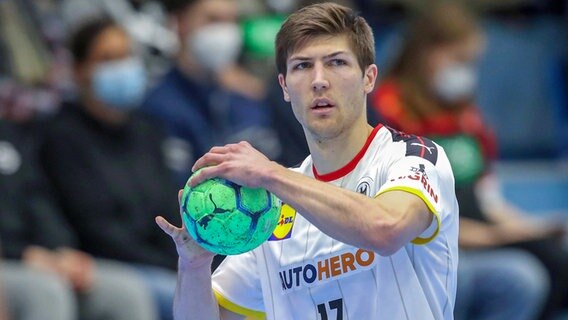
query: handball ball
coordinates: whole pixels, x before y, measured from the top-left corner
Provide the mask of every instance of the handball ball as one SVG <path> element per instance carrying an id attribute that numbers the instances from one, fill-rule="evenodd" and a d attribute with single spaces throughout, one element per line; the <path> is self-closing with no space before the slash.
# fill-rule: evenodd
<path id="1" fill-rule="evenodd" d="M 250 188 L 244 187 L 222 178 L 211 178 L 191 188 L 188 182 L 183 190 L 181 202 L 182 216 L 187 231 L 196 242 L 204 248 L 214 253 L 226 255 L 235 255 L 249 251 L 259 246 L 271 236 L 278 222 L 280 215 L 281 201 L 273 194 L 262 188 Z"/>

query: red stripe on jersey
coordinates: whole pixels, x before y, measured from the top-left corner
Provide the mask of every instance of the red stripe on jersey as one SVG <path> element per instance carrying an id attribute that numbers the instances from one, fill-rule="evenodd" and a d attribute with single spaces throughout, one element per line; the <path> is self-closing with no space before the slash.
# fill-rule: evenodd
<path id="1" fill-rule="evenodd" d="M 378 124 L 373 130 L 367 139 L 364 145 L 361 150 L 357 153 L 353 159 L 341 168 L 335 171 L 325 174 L 320 175 L 317 171 L 316 167 L 312 164 L 312 169 L 315 179 L 325 182 L 329 182 L 343 177 L 351 172 L 357 165 L 364 155 L 380 128 L 382 128 L 382 124 Z"/>
<path id="2" fill-rule="evenodd" d="M 425 150 L 425 143 L 423 139 L 419 136 L 416 136 L 416 137 L 420 142 L 422 144 L 420 153 L 420 157 L 423 158 L 424 158 Z"/>

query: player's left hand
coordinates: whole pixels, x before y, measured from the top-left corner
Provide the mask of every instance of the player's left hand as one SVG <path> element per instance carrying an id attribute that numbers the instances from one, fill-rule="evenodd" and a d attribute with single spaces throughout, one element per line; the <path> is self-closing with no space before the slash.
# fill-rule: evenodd
<path id="1" fill-rule="evenodd" d="M 185 224 L 182 221 L 182 226 L 178 227 L 170 223 L 163 216 L 157 216 L 155 220 L 157 224 L 165 233 L 171 237 L 175 244 L 179 257 L 179 261 L 178 268 L 198 268 L 207 265 L 207 269 L 211 264 L 215 254 L 201 247 L 196 241 L 192 239 L 187 231 Z M 178 195 L 178 203 L 181 205 L 181 201 L 183 190 L 179 190 Z M 180 208 L 180 215 L 181 213 L 181 207 Z"/>
<path id="2" fill-rule="evenodd" d="M 248 142 L 243 141 L 236 144 L 229 144 L 224 146 L 210 148 L 212 149 L 196 161 L 192 169 L 194 172 L 201 169 L 199 173 L 190 179 L 190 186 L 194 186 L 208 179 L 215 177 L 220 177 L 241 185 L 253 188 L 264 187 L 263 183 L 272 170 L 277 169 L 281 166 L 270 160 L 263 154 L 250 145 Z"/>

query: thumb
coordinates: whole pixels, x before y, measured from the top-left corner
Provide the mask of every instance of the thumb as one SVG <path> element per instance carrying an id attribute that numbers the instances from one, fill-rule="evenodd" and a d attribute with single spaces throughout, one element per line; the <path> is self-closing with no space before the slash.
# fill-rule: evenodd
<path id="1" fill-rule="evenodd" d="M 181 231 L 182 233 L 182 228 L 179 228 L 175 226 L 170 223 L 164 218 L 161 216 L 156 216 L 155 221 L 160 228 L 167 234 L 171 237 L 174 238 L 178 236 Z"/>

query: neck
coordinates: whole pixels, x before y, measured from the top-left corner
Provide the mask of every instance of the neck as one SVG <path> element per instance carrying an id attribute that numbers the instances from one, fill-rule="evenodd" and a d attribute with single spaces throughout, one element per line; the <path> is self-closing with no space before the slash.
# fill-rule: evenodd
<path id="1" fill-rule="evenodd" d="M 211 77 L 210 72 L 202 67 L 196 62 L 194 58 L 189 56 L 184 50 L 178 54 L 177 61 L 177 65 L 184 75 L 191 79 L 200 83 L 205 83 L 209 82 Z"/>
<path id="2" fill-rule="evenodd" d="M 373 129 L 374 128 L 367 123 L 360 125 L 351 130 L 332 138 L 322 139 L 315 137 L 308 139 L 308 144 L 314 165 L 316 167 L 319 174 L 326 174 L 337 170 L 341 168 L 351 161 L 363 147 Z"/>
<path id="3" fill-rule="evenodd" d="M 126 122 L 128 118 L 128 114 L 115 110 L 106 107 L 101 103 L 92 99 L 85 98 L 83 107 L 85 108 L 86 112 L 96 119 L 104 123 L 115 126 L 120 125 Z"/>

